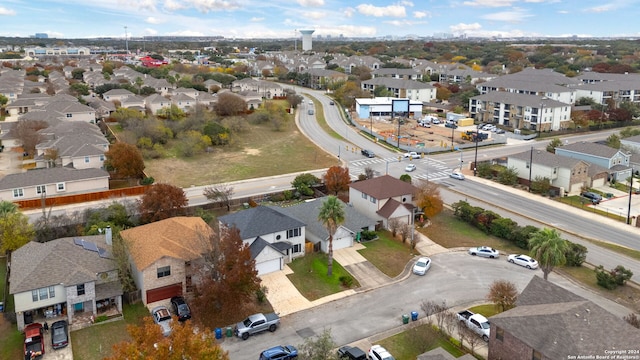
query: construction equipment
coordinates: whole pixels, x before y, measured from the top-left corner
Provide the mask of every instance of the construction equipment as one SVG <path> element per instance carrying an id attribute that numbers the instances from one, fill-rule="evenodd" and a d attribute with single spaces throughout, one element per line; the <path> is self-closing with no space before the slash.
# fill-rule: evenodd
<path id="1" fill-rule="evenodd" d="M 474 131 L 467 131 L 461 133 L 461 137 L 463 140 L 467 140 L 472 142 L 476 142 L 476 138 L 478 142 L 485 140 L 488 138 L 488 134 Z"/>

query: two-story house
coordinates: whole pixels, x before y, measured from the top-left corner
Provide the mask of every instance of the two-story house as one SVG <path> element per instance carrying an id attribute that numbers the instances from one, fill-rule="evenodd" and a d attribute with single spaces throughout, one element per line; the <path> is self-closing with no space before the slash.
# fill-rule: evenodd
<path id="1" fill-rule="evenodd" d="M 202 260 L 204 254 L 211 249 L 211 242 L 215 232 L 199 217 L 175 217 L 124 230 L 119 233 L 128 246 L 132 277 L 137 287 L 141 292 L 142 302 L 150 308 L 157 302 L 192 291 L 193 287 L 198 282 L 197 263 Z"/>
<path id="2" fill-rule="evenodd" d="M 609 176 L 608 180 L 620 181 L 624 181 L 631 176 L 630 160 L 631 154 L 602 144 L 586 142 L 579 142 L 556 147 L 556 151 L 557 155 L 583 160 L 591 164 L 594 164 L 609 170 Z"/>
<path id="3" fill-rule="evenodd" d="M 125 99 L 131 96 L 135 96 L 133 95 L 135 94 L 128 90 L 119 88 L 117 89 L 112 89 L 106 92 L 102 95 L 104 100 L 106 101 L 113 102 L 118 101 L 116 102 L 121 102 Z"/>
<path id="4" fill-rule="evenodd" d="M 255 261 L 256 269 L 260 275 L 282 270 L 285 264 L 297 257 L 304 256 L 305 250 L 306 224 L 295 218 L 271 207 L 260 206 L 225 215 L 218 218 L 221 229 L 237 228 L 240 232 L 240 236 L 244 243 L 249 245 L 252 257 Z"/>
<path id="5" fill-rule="evenodd" d="M 109 141 L 102 133 L 97 125 L 83 122 L 75 123 L 62 122 L 58 124 L 41 130 L 37 133 L 45 140 L 36 145 L 36 153 L 34 156 L 37 168 L 56 167 L 65 167 L 77 169 L 96 168 L 104 168 L 105 154 L 109 148 Z"/>
<path id="6" fill-rule="evenodd" d="M 417 190 L 415 186 L 388 175 L 383 176 L 356 182 L 349 184 L 349 200 L 351 205 L 359 212 L 367 216 L 380 222 L 384 228 L 388 228 L 389 221 L 395 219 L 405 224 L 413 224 L 416 207 L 413 202 L 413 197 Z"/>
<path id="7" fill-rule="evenodd" d="M 619 350 L 637 349 L 640 342 L 640 330 L 630 325 L 626 322 L 598 305 L 535 275 L 518 297 L 515 308 L 490 317 L 490 338 L 488 344 L 488 359 L 528 360 L 591 359 L 612 357 L 612 351 Z"/>
<path id="8" fill-rule="evenodd" d="M 95 316 L 109 309 L 122 313 L 122 288 L 118 278 L 117 266 L 111 254 L 111 230 L 107 229 L 106 235 L 63 238 L 41 243 L 32 241 L 12 252 L 9 281 L 9 293 L 14 296 L 15 308 L 18 330 L 22 330 L 27 324 L 44 320 L 50 322 L 60 319 L 65 319 L 72 325 L 78 316 Z"/>

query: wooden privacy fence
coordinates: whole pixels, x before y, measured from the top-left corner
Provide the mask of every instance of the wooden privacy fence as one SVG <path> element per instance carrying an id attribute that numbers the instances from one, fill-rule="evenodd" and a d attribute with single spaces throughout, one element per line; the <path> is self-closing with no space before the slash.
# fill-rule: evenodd
<path id="1" fill-rule="evenodd" d="M 115 189 L 96 192 L 61 196 L 52 197 L 48 197 L 41 199 L 14 201 L 15 204 L 19 206 L 21 210 L 35 209 L 43 207 L 58 206 L 94 201 L 131 196 L 143 195 L 148 186 L 136 186 L 127 188 Z"/>

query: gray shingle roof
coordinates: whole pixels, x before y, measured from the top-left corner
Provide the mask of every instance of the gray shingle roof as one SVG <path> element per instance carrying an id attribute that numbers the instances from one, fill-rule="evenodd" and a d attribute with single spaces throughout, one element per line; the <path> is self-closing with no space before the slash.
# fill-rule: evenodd
<path id="1" fill-rule="evenodd" d="M 375 178 L 351 183 L 349 186 L 361 192 L 380 200 L 381 199 L 386 199 L 397 196 L 408 195 L 413 195 L 417 189 L 413 185 L 395 178 L 389 175 L 384 175 Z"/>
<path id="2" fill-rule="evenodd" d="M 92 168 L 84 169 L 52 168 L 44 169 L 31 170 L 23 173 L 11 174 L 7 175 L 0 180 L 0 190 L 14 189 L 29 186 L 52 184 L 60 182 L 71 181 L 109 177 L 109 173 L 104 170 Z"/>
<path id="3" fill-rule="evenodd" d="M 257 237 L 251 244 L 249 248 L 250 248 L 251 258 L 254 259 L 262 252 L 265 247 L 271 247 L 284 255 L 283 250 L 293 247 L 291 245 L 285 242 L 279 242 L 272 244 L 269 243 L 261 237 Z"/>
<path id="4" fill-rule="evenodd" d="M 271 207 L 259 206 L 223 216 L 218 218 L 220 222 L 229 226 L 235 226 L 240 232 L 241 239 L 252 239 L 263 235 L 306 226 L 303 222 L 277 211 Z"/>
<path id="5" fill-rule="evenodd" d="M 10 278 L 10 293 L 14 294 L 35 289 L 61 284 L 65 286 L 70 286 L 87 282 L 97 281 L 97 274 L 117 269 L 115 263 L 112 259 L 100 257 L 98 253 L 84 248 L 74 243 L 74 237 L 53 240 L 45 243 L 32 241 L 13 252 L 12 256 Z M 85 241 L 89 241 L 106 250 L 110 250 L 110 246 L 105 243 L 105 236 L 88 236 L 82 237 Z"/>
<path id="6" fill-rule="evenodd" d="M 369 85 L 380 86 L 384 86 L 392 88 L 407 89 L 430 89 L 434 87 L 431 84 L 412 80 L 383 77 L 378 77 L 367 80 L 361 82 L 364 84 Z"/>
<path id="7" fill-rule="evenodd" d="M 620 150 L 604 145 L 596 143 L 586 142 L 578 142 L 561 146 L 559 149 L 577 153 L 587 154 L 598 157 L 609 159 L 616 155 Z"/>

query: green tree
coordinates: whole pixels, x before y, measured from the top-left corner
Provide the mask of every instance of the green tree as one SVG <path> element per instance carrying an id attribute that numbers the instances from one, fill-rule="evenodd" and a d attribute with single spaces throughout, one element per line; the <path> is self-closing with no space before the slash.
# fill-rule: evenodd
<path id="1" fill-rule="evenodd" d="M 566 254 L 568 246 L 566 241 L 562 239 L 558 231 L 555 229 L 543 228 L 532 234 L 529 240 L 530 251 L 530 255 L 538 261 L 543 272 L 544 278 L 546 281 L 548 278 L 548 274 L 552 271 L 554 267 L 564 265 L 566 262 Z"/>
<path id="2" fill-rule="evenodd" d="M 298 355 L 301 359 L 314 360 L 339 360 L 337 354 L 333 349 L 337 346 L 332 338 L 331 331 L 328 329 L 324 329 L 322 334 L 306 339 L 304 343 L 298 346 Z"/>
<path id="3" fill-rule="evenodd" d="M 621 145 L 620 138 L 617 134 L 611 134 L 606 140 L 606 145 L 612 148 L 619 149 Z"/>
<path id="4" fill-rule="evenodd" d="M 323 223 L 329 233 L 328 256 L 328 268 L 327 275 L 332 277 L 333 253 L 333 237 L 337 229 L 345 220 L 345 212 L 341 202 L 336 196 L 328 196 L 321 206 L 318 216 L 318 220 Z"/>
<path id="5" fill-rule="evenodd" d="M 555 154 L 555 149 L 560 146 L 562 145 L 562 141 L 558 138 L 553 138 L 549 143 L 546 148 L 546 151 Z"/>
<path id="6" fill-rule="evenodd" d="M 29 222 L 29 217 L 18 211 L 8 213 L 0 218 L 0 254 L 4 254 L 8 251 L 14 251 L 35 238 L 35 231 L 33 227 Z"/>
<path id="7" fill-rule="evenodd" d="M 320 183 L 321 180 L 312 174 L 310 173 L 304 173 L 299 175 L 293 180 L 292 185 L 301 195 L 309 196 L 313 195 L 313 191 L 312 187 Z"/>
<path id="8" fill-rule="evenodd" d="M 374 89 L 374 96 L 379 97 L 393 97 L 394 95 L 394 93 L 385 86 L 379 85 L 377 85 Z"/>
<path id="9" fill-rule="evenodd" d="M 498 177 L 498 182 L 505 185 L 515 185 L 517 182 L 518 178 L 518 174 L 516 169 L 512 167 L 508 167 L 510 168 L 506 168 L 499 172 Z"/>
<path id="10" fill-rule="evenodd" d="M 0 218 L 4 217 L 10 214 L 12 214 L 18 212 L 18 206 L 15 204 L 11 202 L 7 201 L 1 201 L 0 204 Z"/>

